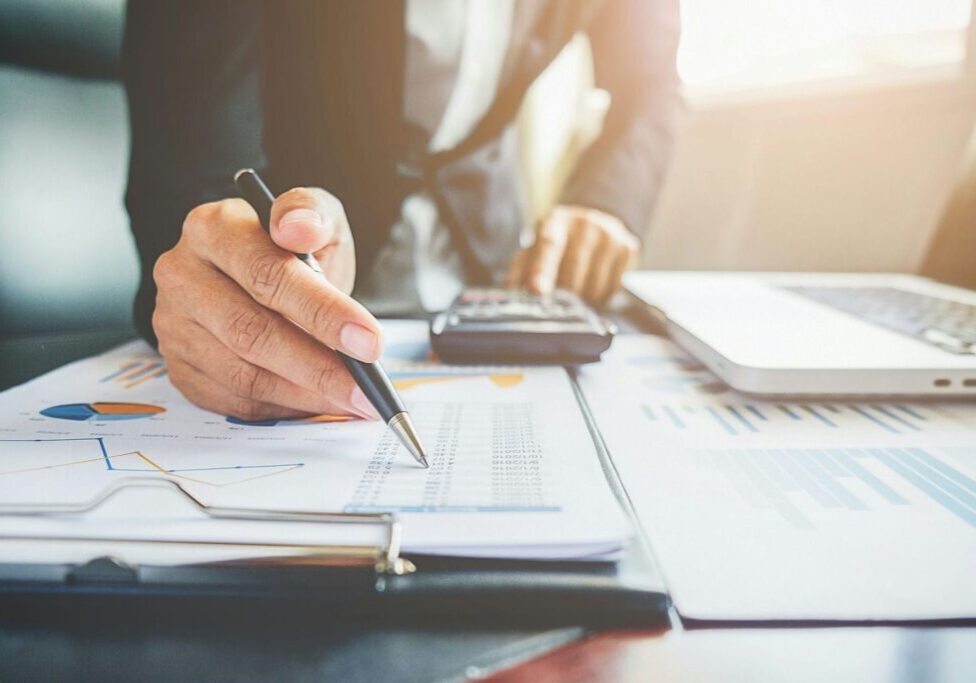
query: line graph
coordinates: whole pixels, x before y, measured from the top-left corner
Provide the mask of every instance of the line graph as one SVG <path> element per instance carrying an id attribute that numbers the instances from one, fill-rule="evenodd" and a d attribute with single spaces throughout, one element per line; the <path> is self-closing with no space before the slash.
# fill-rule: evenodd
<path id="1" fill-rule="evenodd" d="M 304 462 L 241 464 L 182 467 L 169 467 L 161 463 L 162 458 L 152 456 L 141 450 L 133 450 L 112 454 L 106 446 L 104 437 L 80 437 L 72 438 L 0 440 L 4 443 L 47 444 L 66 442 L 77 442 L 63 450 L 71 452 L 72 459 L 0 470 L 0 478 L 49 472 L 68 468 L 86 466 L 98 466 L 106 472 L 157 474 L 218 488 L 236 485 L 287 473 L 303 467 Z M 77 457 L 76 450 L 86 449 L 92 452 L 82 457 Z M 17 456 L 15 446 L 12 455 Z M 56 457 L 49 454 L 44 454 L 49 458 Z"/>

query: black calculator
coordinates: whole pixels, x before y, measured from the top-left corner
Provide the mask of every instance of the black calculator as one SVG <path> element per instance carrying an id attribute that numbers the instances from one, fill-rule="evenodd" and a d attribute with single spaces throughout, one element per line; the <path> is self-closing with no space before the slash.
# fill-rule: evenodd
<path id="1" fill-rule="evenodd" d="M 430 326 L 431 345 L 438 357 L 445 362 L 489 364 L 504 363 L 530 363 L 577 364 L 595 362 L 610 345 L 616 330 L 615 326 L 604 320 L 573 293 L 559 289 L 548 295 L 537 295 L 518 290 L 488 288 L 464 290 L 446 311 L 435 317 Z"/>

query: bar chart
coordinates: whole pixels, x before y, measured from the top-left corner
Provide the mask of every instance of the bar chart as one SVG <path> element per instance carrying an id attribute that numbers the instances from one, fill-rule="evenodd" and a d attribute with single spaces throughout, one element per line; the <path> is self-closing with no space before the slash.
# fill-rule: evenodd
<path id="1" fill-rule="evenodd" d="M 950 462 L 949 449 L 943 453 L 916 447 L 880 447 L 876 448 L 762 449 L 705 449 L 689 451 L 689 457 L 695 458 L 702 467 L 721 472 L 745 502 L 754 507 L 772 510 L 797 529 L 812 530 L 817 526 L 809 510 L 844 510 L 855 513 L 867 513 L 893 506 L 911 506 L 924 499 L 933 503 L 947 513 L 976 529 L 976 481 Z"/>
<path id="2" fill-rule="evenodd" d="M 846 429 L 869 429 L 881 434 L 897 435 L 919 433 L 934 425 L 945 426 L 946 418 L 943 414 L 924 405 L 900 403 L 778 403 L 762 401 L 745 401 L 738 397 L 710 397 L 705 400 L 669 400 L 660 396 L 653 396 L 641 401 L 641 412 L 646 420 L 661 429 L 705 433 L 718 432 L 732 436 L 767 433 L 783 429 L 807 428 L 823 432 L 840 432 Z"/>

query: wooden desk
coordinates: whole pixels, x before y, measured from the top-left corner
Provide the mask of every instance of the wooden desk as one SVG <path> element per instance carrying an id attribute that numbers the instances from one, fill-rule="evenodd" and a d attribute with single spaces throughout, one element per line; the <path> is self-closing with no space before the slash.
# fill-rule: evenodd
<path id="1" fill-rule="evenodd" d="M 944 628 L 840 627 L 836 628 L 727 629 L 660 632 L 613 632 L 596 635 L 563 647 L 527 663 L 495 673 L 484 679 L 496 683 L 560 683 L 653 681 L 663 683 L 674 681 L 739 681 L 751 683 L 788 681 L 792 683 L 835 681 L 935 682 L 976 680 L 976 628 Z"/>

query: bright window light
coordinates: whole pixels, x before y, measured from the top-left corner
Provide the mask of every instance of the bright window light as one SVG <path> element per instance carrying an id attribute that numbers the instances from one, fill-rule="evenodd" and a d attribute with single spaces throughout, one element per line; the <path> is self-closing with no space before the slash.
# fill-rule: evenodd
<path id="1" fill-rule="evenodd" d="M 683 81 L 692 89 L 716 90 L 756 88 L 829 79 L 878 76 L 897 70 L 962 64 L 966 57 L 966 31 L 970 20 L 971 0 L 681 0 L 682 36 L 678 65 Z"/>

